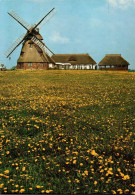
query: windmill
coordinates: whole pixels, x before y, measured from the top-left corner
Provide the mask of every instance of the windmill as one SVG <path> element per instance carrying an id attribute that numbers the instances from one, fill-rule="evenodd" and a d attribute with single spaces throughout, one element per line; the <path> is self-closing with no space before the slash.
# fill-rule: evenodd
<path id="1" fill-rule="evenodd" d="M 39 32 L 39 31 L 44 24 L 49 21 L 56 12 L 54 7 L 36 24 L 33 26 L 31 26 L 25 21 L 17 14 L 13 11 L 8 12 L 9 15 L 14 19 L 22 26 L 27 30 L 27 33 L 26 34 L 24 33 L 13 43 L 5 53 L 6 57 L 9 58 L 10 56 L 18 46 L 22 43 L 22 48 L 17 63 L 17 69 L 28 69 L 32 68 L 36 69 L 40 68 L 41 69 L 47 69 L 49 66 L 49 64 L 53 64 L 55 63 L 53 59 L 51 58 L 52 54 L 54 54 L 44 42 L 42 41 L 43 39 Z"/>

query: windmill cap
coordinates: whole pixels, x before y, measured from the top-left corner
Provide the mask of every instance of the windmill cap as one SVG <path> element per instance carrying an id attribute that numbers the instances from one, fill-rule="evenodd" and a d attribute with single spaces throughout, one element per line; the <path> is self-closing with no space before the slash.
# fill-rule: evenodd
<path id="1" fill-rule="evenodd" d="M 39 28 L 36 28 L 36 30 L 39 34 Z"/>

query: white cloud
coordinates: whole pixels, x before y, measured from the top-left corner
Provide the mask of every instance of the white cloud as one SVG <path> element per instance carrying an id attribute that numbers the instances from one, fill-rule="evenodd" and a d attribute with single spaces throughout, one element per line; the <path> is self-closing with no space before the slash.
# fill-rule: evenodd
<path id="1" fill-rule="evenodd" d="M 54 32 L 52 36 L 48 39 L 51 39 L 49 40 L 55 43 L 63 43 L 61 44 L 65 43 L 68 43 L 69 41 L 69 39 L 68 38 L 61 35 L 60 34 L 59 32 Z"/>
<path id="2" fill-rule="evenodd" d="M 135 8 L 135 0 L 107 0 L 108 4 L 115 8 L 128 9 L 126 8 L 130 7 L 134 6 Z"/>

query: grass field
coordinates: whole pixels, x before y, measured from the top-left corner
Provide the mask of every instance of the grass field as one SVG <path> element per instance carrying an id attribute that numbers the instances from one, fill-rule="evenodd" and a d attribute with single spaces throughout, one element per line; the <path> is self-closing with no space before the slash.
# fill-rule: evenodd
<path id="1" fill-rule="evenodd" d="M 3 193 L 82 193 L 111 193 L 115 194 L 130 193 L 135 191 L 134 178 L 134 141 L 135 119 L 135 73 L 109 72 L 77 70 L 57 71 L 14 71 L 0 72 L 0 132 L 1 136 L 0 149 L 1 154 L 0 165 L 0 192 Z"/>

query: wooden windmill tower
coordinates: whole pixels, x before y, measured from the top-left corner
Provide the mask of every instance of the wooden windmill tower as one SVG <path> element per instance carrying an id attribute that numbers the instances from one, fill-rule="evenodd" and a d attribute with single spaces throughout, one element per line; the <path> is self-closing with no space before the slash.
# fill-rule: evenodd
<path id="1" fill-rule="evenodd" d="M 39 30 L 55 13 L 54 8 L 48 12 L 38 23 L 33 26 L 31 26 L 26 22 L 19 16 L 13 11 L 9 12 L 8 14 L 13 18 L 21 25 L 27 30 L 27 34 L 23 33 L 11 46 L 5 53 L 6 57 L 8 58 L 18 46 L 22 43 L 22 48 L 17 63 L 17 69 L 47 69 L 49 66 L 49 64 L 53 64 L 55 63 L 53 59 L 51 58 L 52 54 L 54 54 L 46 45 L 42 40 L 43 40 L 42 36 L 40 35 Z"/>

